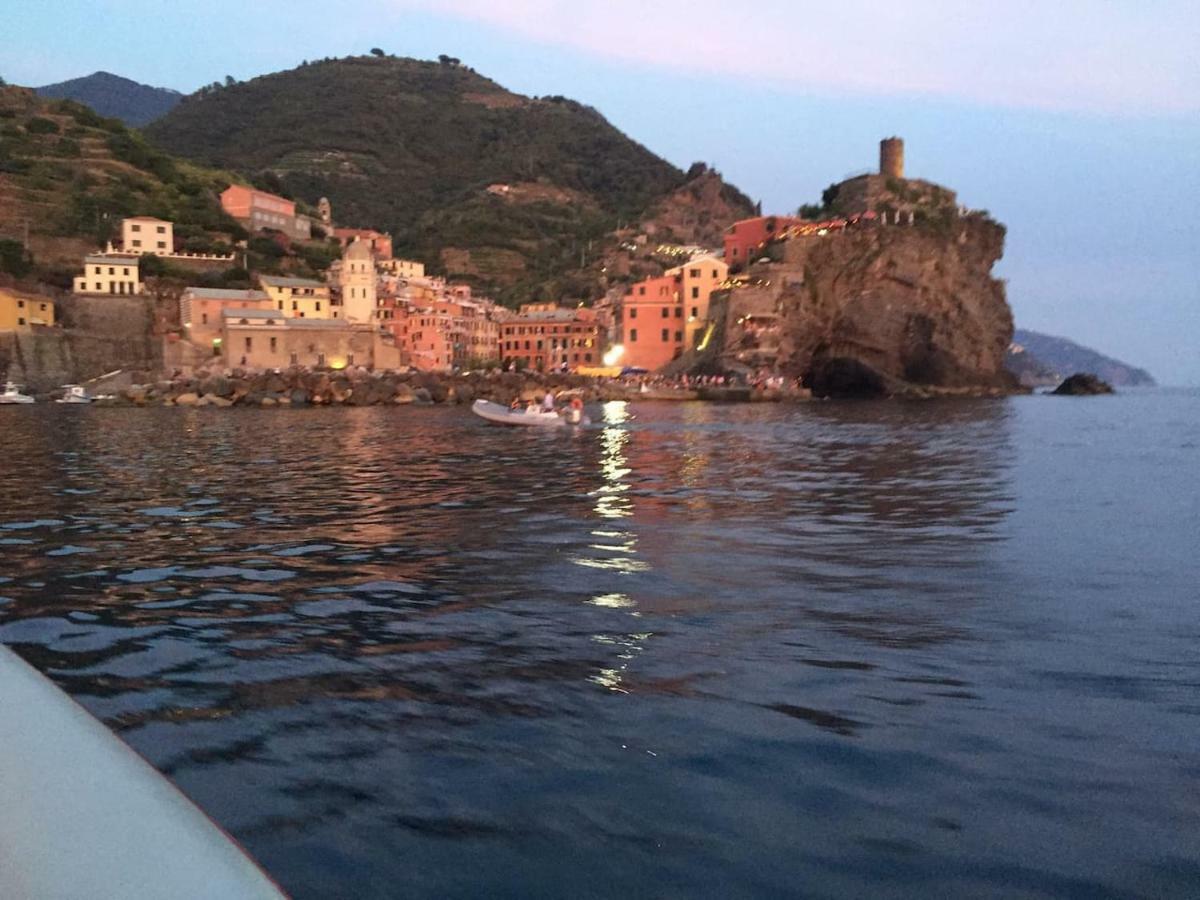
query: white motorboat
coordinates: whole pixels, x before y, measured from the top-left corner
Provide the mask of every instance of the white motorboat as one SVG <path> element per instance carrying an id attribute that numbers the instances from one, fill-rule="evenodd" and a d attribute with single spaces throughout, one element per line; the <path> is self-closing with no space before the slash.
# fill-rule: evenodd
<path id="1" fill-rule="evenodd" d="M 0 848 L 0 896 L 15 897 L 212 898 L 279 900 L 285 896 L 261 869 L 223 832 L 165 778 L 50 681 L 0 645 Z"/>
<path id="2" fill-rule="evenodd" d="M 544 411 L 540 408 L 524 408 L 512 409 L 487 400 L 476 399 L 471 408 L 473 413 L 489 421 L 499 424 L 521 426 L 548 427 L 552 428 L 565 426 L 571 424 L 586 424 L 587 420 L 580 410 Z"/>
<path id="3" fill-rule="evenodd" d="M 87 393 L 86 389 L 78 385 L 64 385 L 64 395 L 55 401 L 56 403 L 71 404 L 87 404 L 92 402 L 94 398 Z"/>
<path id="4" fill-rule="evenodd" d="M 5 384 L 4 390 L 0 395 L 0 404 L 31 404 L 35 402 L 34 397 L 21 393 L 20 386 L 10 381 Z"/>

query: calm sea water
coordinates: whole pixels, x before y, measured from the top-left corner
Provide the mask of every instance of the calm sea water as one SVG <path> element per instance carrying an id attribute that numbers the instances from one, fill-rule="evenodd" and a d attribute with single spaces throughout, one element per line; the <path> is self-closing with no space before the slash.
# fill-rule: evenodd
<path id="1" fill-rule="evenodd" d="M 487 425 L 458 409 L 221 410 L 0 408 L 0 639 L 59 683 L 173 779 L 299 897 L 484 896 L 1197 896 L 1200 882 L 1200 393 L 1164 390 L 1085 399 L 1034 397 L 979 402 L 812 404 L 800 407 L 608 404 L 592 431 L 539 435 Z"/>

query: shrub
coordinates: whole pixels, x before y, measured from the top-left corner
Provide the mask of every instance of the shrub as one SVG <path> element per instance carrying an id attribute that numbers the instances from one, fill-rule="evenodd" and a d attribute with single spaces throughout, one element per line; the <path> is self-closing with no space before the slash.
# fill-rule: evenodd
<path id="1" fill-rule="evenodd" d="M 33 266 L 33 260 L 20 241 L 6 239 L 0 239 L 0 271 L 10 274 L 19 278 L 27 275 Z"/>
<path id="2" fill-rule="evenodd" d="M 41 117 L 35 116 L 26 121 L 25 127 L 27 132 L 33 134 L 58 134 L 60 131 L 58 124 L 52 120 Z"/>

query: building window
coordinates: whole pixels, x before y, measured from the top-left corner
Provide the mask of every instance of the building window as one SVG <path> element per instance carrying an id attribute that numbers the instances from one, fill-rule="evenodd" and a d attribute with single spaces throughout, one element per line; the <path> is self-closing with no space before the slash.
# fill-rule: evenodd
<path id="1" fill-rule="evenodd" d="M 683 333 L 680 331 L 676 331 L 674 338 L 676 342 L 681 342 L 683 339 Z"/>
<path id="2" fill-rule="evenodd" d="M 26 324 L 26 321 L 24 317 L 18 317 L 18 325 L 22 326 Z"/>
<path id="3" fill-rule="evenodd" d="M 691 290 L 691 295 L 692 299 L 698 299 L 700 295 L 699 287 L 693 286 Z"/>
<path id="4" fill-rule="evenodd" d="M 273 336 L 269 338 L 270 351 L 273 353 L 277 350 L 277 338 Z"/>
<path id="5" fill-rule="evenodd" d="M 319 312 L 320 310 L 321 312 L 321 302 L 316 300 L 315 305 L 315 310 Z"/>
<path id="6" fill-rule="evenodd" d="M 155 243 L 157 243 L 157 247 L 160 249 L 164 249 L 165 247 L 165 242 L 161 241 L 159 241 Z"/>
<path id="7" fill-rule="evenodd" d="M 248 336 L 244 338 L 245 344 L 245 350 L 249 353 L 252 349 L 252 338 Z"/>
<path id="8" fill-rule="evenodd" d="M 207 313 L 201 313 L 201 324 L 208 325 L 208 318 Z"/>
<path id="9" fill-rule="evenodd" d="M 668 342 L 670 333 L 669 329 L 662 329 L 661 333 L 661 337 L 663 342 Z"/>
<path id="10" fill-rule="evenodd" d="M 670 314 L 670 310 L 664 306 L 661 310 L 661 314 L 662 318 L 669 318 Z"/>
<path id="11" fill-rule="evenodd" d="M 142 227 L 138 224 L 132 224 L 130 229 L 134 232 L 140 232 L 141 228 Z"/>
<path id="12" fill-rule="evenodd" d="M 630 342 L 637 342 L 637 329 L 631 329 L 630 334 Z"/>
<path id="13" fill-rule="evenodd" d="M 682 307 L 675 307 L 675 318 L 682 318 Z"/>
<path id="14" fill-rule="evenodd" d="M 108 272 L 109 275 L 114 275 L 115 273 L 115 268 L 113 267 L 109 267 Z"/>
<path id="15" fill-rule="evenodd" d="M 294 352 L 290 354 L 290 364 L 294 366 L 298 364 L 298 354 Z"/>
<path id="16" fill-rule="evenodd" d="M 132 245 L 135 247 L 139 247 L 143 244 L 141 243 L 140 239 L 136 239 L 132 241 Z"/>
<path id="17" fill-rule="evenodd" d="M 696 319 L 698 316 L 698 307 L 691 307 L 691 318 Z"/>
<path id="18" fill-rule="evenodd" d="M 165 226 L 157 226 L 156 230 L 158 234 L 165 234 Z"/>
<path id="19" fill-rule="evenodd" d="M 637 308 L 635 307 L 629 310 L 629 318 L 633 319 L 637 317 Z"/>
<path id="20" fill-rule="evenodd" d="M 641 286 L 640 288 L 639 286 L 639 295 L 643 295 L 644 296 L 646 292 L 646 290 L 645 286 Z"/>
<path id="21" fill-rule="evenodd" d="M 298 302 L 294 300 L 292 302 L 292 310 L 294 311 L 298 310 Z"/>
<path id="22" fill-rule="evenodd" d="M 690 269 L 689 272 L 690 277 L 695 278 L 699 278 L 701 273 L 699 269 Z"/>
<path id="23" fill-rule="evenodd" d="M 24 309 L 25 307 L 25 301 L 19 299 L 17 303 L 18 308 L 20 309 Z"/>
<path id="24" fill-rule="evenodd" d="M 325 353 L 317 353 L 317 366 L 325 366 Z"/>

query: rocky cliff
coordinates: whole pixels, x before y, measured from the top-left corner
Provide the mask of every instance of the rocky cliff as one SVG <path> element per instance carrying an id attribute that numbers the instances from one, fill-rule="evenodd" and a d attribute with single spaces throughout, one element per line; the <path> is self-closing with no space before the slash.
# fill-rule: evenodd
<path id="1" fill-rule="evenodd" d="M 769 262 L 755 263 L 744 275 L 745 283 L 729 291 L 720 363 L 726 367 L 751 369 L 765 365 L 799 377 L 819 395 L 868 395 L 1017 389 L 1016 381 L 1004 368 L 1004 356 L 1014 330 L 1003 283 L 991 274 L 1002 254 L 1006 229 L 982 213 L 958 214 L 947 209 L 944 214 L 904 224 L 863 223 L 842 232 L 793 238 L 768 247 Z"/>

